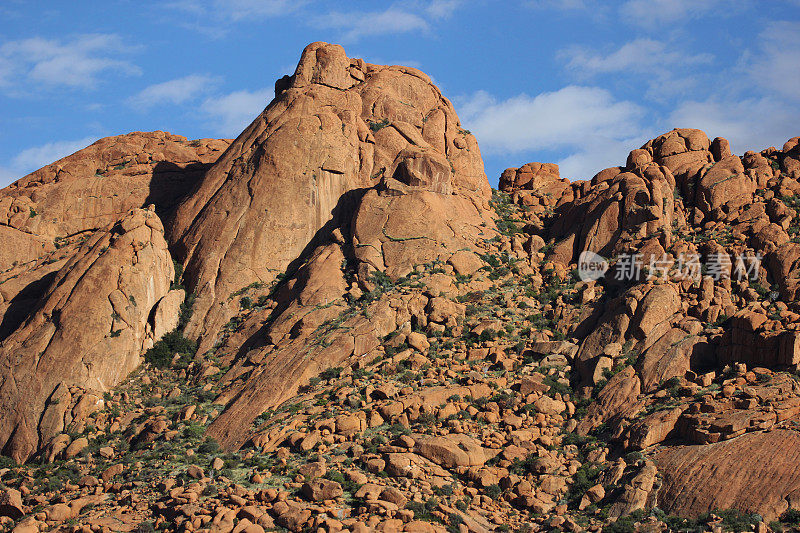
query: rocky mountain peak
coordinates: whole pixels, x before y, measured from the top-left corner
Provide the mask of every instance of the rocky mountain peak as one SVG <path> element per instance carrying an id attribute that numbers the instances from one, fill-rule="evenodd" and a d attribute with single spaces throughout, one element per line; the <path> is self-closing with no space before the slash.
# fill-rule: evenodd
<path id="1" fill-rule="evenodd" d="M 314 42 L 304 50 L 294 76 L 262 114 L 244 131 L 206 175 L 194 196 L 178 208 L 172 243 L 185 267 L 186 284 L 198 294 L 195 313 L 187 332 L 194 337 L 213 338 L 236 311 L 228 304 L 230 294 L 253 283 L 270 283 L 310 247 L 325 240 L 334 228 L 349 223 L 360 200 L 386 182 L 483 203 L 491 194 L 476 141 L 460 124 L 453 107 L 423 73 L 410 68 L 377 66 L 347 57 L 341 46 Z M 442 199 L 450 204 L 456 199 Z"/>

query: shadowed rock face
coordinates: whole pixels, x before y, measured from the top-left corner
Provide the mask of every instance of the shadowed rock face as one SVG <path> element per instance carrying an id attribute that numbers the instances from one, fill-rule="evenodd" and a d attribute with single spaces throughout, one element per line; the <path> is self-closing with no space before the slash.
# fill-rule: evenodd
<path id="1" fill-rule="evenodd" d="M 174 272 L 159 214 L 168 217 L 179 199 L 191 191 L 197 181 L 227 147 L 230 141 L 205 139 L 194 141 L 164 132 L 134 133 L 101 139 L 90 146 L 28 175 L 0 191 L 0 330 L 0 410 L 5 413 L 0 424 L 0 447 L 14 458 L 22 462 L 71 422 L 70 401 L 74 407 L 82 396 L 71 396 L 70 390 L 107 391 L 139 365 L 141 352 L 175 324 L 182 294 L 174 293 L 150 321 L 150 312 L 167 293 Z M 154 210 L 135 209 L 151 203 Z"/>
<path id="2" fill-rule="evenodd" d="M 0 248 L 0 273 L 16 263 L 25 263 L 55 249 L 54 240 L 102 228 L 119 220 L 131 209 L 153 204 L 160 215 L 166 215 L 180 198 L 189 192 L 206 170 L 222 153 L 229 144 L 227 140 L 202 139 L 190 142 L 184 137 L 163 132 L 135 132 L 129 134 L 103 138 L 86 148 L 33 172 L 0 191 L 0 237 L 4 245 Z"/>
<path id="3" fill-rule="evenodd" d="M 315 245 L 315 236 L 338 225 L 337 217 L 352 218 L 353 202 L 344 202 L 345 192 L 374 187 L 384 178 L 393 178 L 402 184 L 442 194 L 486 199 L 490 192 L 476 140 L 461 127 L 452 106 L 425 74 L 411 68 L 373 65 L 346 56 L 343 47 L 316 42 L 305 48 L 294 75 L 276 83 L 276 99 L 235 141 L 204 178 L 196 193 L 178 208 L 171 241 L 186 267 L 186 281 L 197 294 L 195 314 L 187 329 L 189 335 L 201 338 L 201 350 L 208 347 L 234 312 L 228 296 L 253 282 L 270 282 Z"/>
<path id="4" fill-rule="evenodd" d="M 65 428 L 70 387 L 106 392 L 139 366 L 141 352 L 153 344 L 152 326 L 148 322 L 151 311 L 168 292 L 174 273 L 159 217 L 151 210 L 133 210 L 119 222 L 93 234 L 55 273 L 41 298 L 33 305 L 21 326 L 0 342 L 0 442 L 4 453 L 21 462 Z M 48 401 L 55 392 L 58 397 Z"/>

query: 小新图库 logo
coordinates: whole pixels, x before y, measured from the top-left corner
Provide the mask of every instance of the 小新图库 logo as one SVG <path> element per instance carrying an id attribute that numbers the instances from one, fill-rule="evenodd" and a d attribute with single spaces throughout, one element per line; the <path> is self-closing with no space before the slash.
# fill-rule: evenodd
<path id="1" fill-rule="evenodd" d="M 608 261 L 601 256 L 591 251 L 586 250 L 580 254 L 578 262 L 578 272 L 579 278 L 583 281 L 595 281 L 603 277 L 608 270 L 609 266 Z"/>

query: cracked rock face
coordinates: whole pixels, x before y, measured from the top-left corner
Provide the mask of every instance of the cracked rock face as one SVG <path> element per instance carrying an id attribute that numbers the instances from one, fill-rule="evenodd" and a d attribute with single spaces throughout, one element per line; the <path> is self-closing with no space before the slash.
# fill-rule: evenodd
<path id="1" fill-rule="evenodd" d="M 382 271 L 394 279 L 406 275 L 417 265 L 429 263 L 434 260 L 447 261 L 458 250 L 474 248 L 476 242 L 483 234 L 481 224 L 492 224 L 481 203 L 475 203 L 471 198 L 458 195 L 443 195 L 424 190 L 416 191 L 394 180 L 386 180 L 386 188 L 368 191 L 362 198 L 353 223 L 353 253 L 360 262 L 360 276 L 365 279 L 370 270 Z"/>
<path id="2" fill-rule="evenodd" d="M 70 386 L 99 391 L 109 390 L 139 365 L 141 352 L 153 344 L 152 326 L 148 322 L 152 310 L 168 293 L 174 272 L 160 220 L 152 210 L 135 209 L 117 223 L 95 233 L 54 273 L 41 297 L 31 307 L 22 325 L 0 341 L 0 411 L 4 414 L 0 423 L 0 445 L 5 453 L 21 463 L 64 428 L 64 419 L 54 415 L 66 403 L 61 397 Z"/>
<path id="3" fill-rule="evenodd" d="M 349 218 L 364 189 L 372 188 L 385 178 L 442 196 L 440 203 L 449 204 L 455 196 L 487 199 L 490 190 L 476 141 L 468 131 L 462 129 L 452 105 L 420 70 L 405 67 L 372 65 L 346 56 L 343 47 L 317 42 L 305 48 L 294 75 L 276 83 L 276 97 L 262 114 L 244 131 L 206 175 L 196 193 L 178 208 L 172 241 L 186 268 L 186 281 L 197 294 L 195 313 L 186 333 L 201 338 L 201 351 L 235 312 L 228 296 L 255 282 L 270 283 L 303 253 L 314 249 L 321 237 L 343 218 Z"/>

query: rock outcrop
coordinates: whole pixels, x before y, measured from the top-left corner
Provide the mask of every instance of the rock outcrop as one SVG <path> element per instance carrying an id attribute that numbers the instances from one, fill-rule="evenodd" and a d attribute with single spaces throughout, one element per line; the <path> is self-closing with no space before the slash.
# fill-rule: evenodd
<path id="1" fill-rule="evenodd" d="M 33 172 L 0 191 L 0 236 L 4 245 L 0 254 L 0 272 L 17 263 L 25 263 L 55 249 L 55 244 L 72 236 L 102 228 L 120 219 L 131 209 L 153 204 L 160 215 L 168 214 L 180 198 L 188 193 L 228 146 L 228 140 L 204 139 L 189 141 L 184 137 L 163 132 L 135 132 L 129 134 L 103 138 L 88 147 Z"/>
<path id="2" fill-rule="evenodd" d="M 0 443 L 4 453 L 22 462 L 68 426 L 77 408 L 68 411 L 71 387 L 103 393 L 117 384 L 139 365 L 141 352 L 153 344 L 152 326 L 149 322 L 151 310 L 168 294 L 174 272 L 160 220 L 152 210 L 136 209 L 106 229 L 93 234 L 55 274 L 40 298 L 30 309 L 28 316 L 20 326 L 0 342 L 0 411 L 4 414 L 0 423 Z"/>
<path id="3" fill-rule="evenodd" d="M 792 505 L 797 480 L 785 475 L 771 448 L 779 439 L 791 448 L 791 434 L 781 430 L 800 413 L 797 385 L 781 370 L 795 371 L 800 363 L 797 267 L 800 254 L 796 207 L 798 155 L 796 138 L 780 149 L 771 148 L 739 157 L 731 153 L 725 138 L 710 139 L 700 130 L 675 129 L 631 152 L 625 165 L 600 171 L 590 182 L 563 183 L 551 167 L 535 163 L 506 171 L 500 183 L 512 202 L 526 208 L 524 231 L 530 234 L 527 247 L 532 259 L 544 249 L 554 276 L 563 279 L 584 250 L 600 254 L 611 263 L 600 279 L 582 279 L 575 285 L 584 309 L 575 328 L 562 328 L 578 337 L 573 382 L 591 403 L 574 428 L 579 435 L 600 433 L 626 450 L 642 450 L 656 460 L 652 469 L 665 479 L 663 489 L 648 476 L 647 490 L 632 486 L 615 496 L 605 490 L 614 516 L 655 505 L 685 517 L 730 507 L 775 518 Z M 555 321 L 571 304 L 564 298 L 543 309 Z M 762 463 L 776 482 L 770 488 L 751 490 L 762 473 Z M 744 455 L 751 459 L 739 473 L 720 476 Z M 725 478 L 725 488 L 711 481 Z"/>
<path id="4" fill-rule="evenodd" d="M 474 198 L 480 207 L 490 195 L 476 139 L 461 127 L 452 106 L 425 74 L 408 67 L 383 67 L 348 58 L 341 46 L 317 42 L 306 47 L 294 74 L 277 82 L 275 99 L 237 139 L 204 178 L 196 193 L 178 208 L 172 241 L 186 268 L 185 280 L 197 295 L 196 312 L 186 332 L 200 338 L 203 351 L 235 312 L 228 296 L 251 283 L 270 283 L 326 238 L 332 229 L 350 219 L 364 192 L 385 179 L 442 196 L 431 209 L 450 208 L 451 195 Z M 454 207 L 462 212 L 467 208 L 460 205 Z"/>
<path id="5" fill-rule="evenodd" d="M 206 184 L 217 178 L 220 192 L 203 208 L 186 236 L 188 281 L 197 275 L 198 309 L 188 334 L 197 334 L 208 313 L 200 350 L 210 343 L 221 326 L 218 321 L 238 311 L 239 302 L 227 291 L 270 280 L 291 262 L 304 261 L 276 292 L 277 308 L 254 314 L 246 327 L 251 339 L 229 339 L 222 353 L 235 350 L 240 354 L 228 375 L 231 381 L 222 400 L 231 402 L 210 427 L 208 433 L 228 449 L 237 449 L 251 436 L 241 429 L 267 408 L 275 407 L 295 393 L 302 381 L 328 368 L 364 357 L 398 326 L 395 309 L 382 299 L 364 310 L 369 319 L 354 314 L 348 301 L 355 292 L 376 291 L 375 273 L 391 281 L 410 274 L 418 265 L 447 261 L 458 252 L 476 248 L 481 237 L 491 237 L 493 222 L 488 210 L 488 185 L 474 138 L 461 129 L 451 105 L 421 72 L 399 67 L 381 67 L 346 58 L 341 47 L 318 43 L 308 46 L 290 84 L 234 144 L 231 151 L 244 150 L 253 157 L 271 154 L 262 166 L 238 166 L 221 176 L 227 157 L 207 174 Z M 253 190 L 242 202 L 265 207 L 243 209 L 240 216 L 219 217 L 221 203 Z M 297 143 L 295 129 L 286 128 L 286 122 L 310 129 L 311 145 Z M 342 322 L 323 344 L 318 341 L 321 333 L 331 321 Z M 295 214 L 289 218 L 274 203 L 285 205 Z M 226 266 L 212 258 L 222 252 Z M 249 347 L 247 353 L 236 347 L 242 342 Z M 251 335 L 266 335 L 266 343 Z M 214 251 L 199 253 L 213 244 Z M 177 217 L 187 213 L 182 205 Z M 260 190 L 274 191 L 262 196 Z"/>
<path id="6" fill-rule="evenodd" d="M 476 241 L 490 234 L 482 228 L 493 223 L 481 204 L 476 206 L 474 197 L 453 194 L 444 195 L 402 184 L 394 180 L 385 180 L 383 185 L 365 193 L 356 212 L 352 226 L 352 253 L 358 261 L 360 279 L 368 281 L 370 272 L 377 271 L 384 272 L 394 279 L 408 274 L 415 266 L 435 261 L 446 262 L 458 251 L 474 249 Z"/>
<path id="7" fill-rule="evenodd" d="M 800 475 L 793 466 L 800 457 L 800 436 L 796 431 L 782 429 L 769 432 L 748 434 L 733 440 L 712 444 L 665 448 L 656 454 L 656 461 L 664 480 L 659 495 L 658 503 L 661 508 L 670 513 L 693 517 L 717 509 L 737 509 L 744 512 L 755 512 L 761 514 L 766 521 L 774 520 L 790 507 L 797 508 L 800 504 Z"/>

